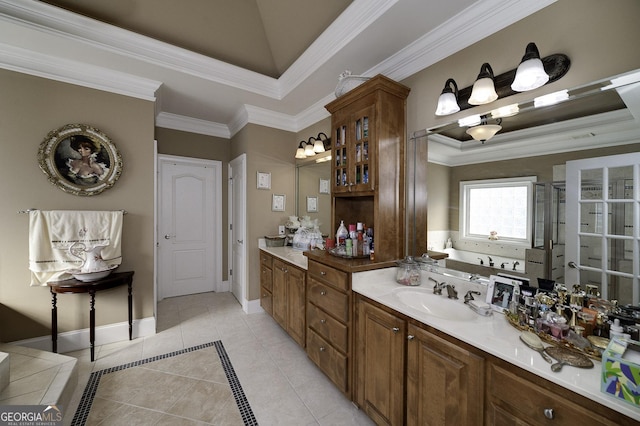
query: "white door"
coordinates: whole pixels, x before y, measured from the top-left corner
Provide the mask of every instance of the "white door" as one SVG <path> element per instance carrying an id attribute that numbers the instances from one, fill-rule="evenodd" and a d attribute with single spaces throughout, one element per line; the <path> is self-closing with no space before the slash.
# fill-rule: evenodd
<path id="1" fill-rule="evenodd" d="M 246 154 L 242 155 L 231 161 L 229 165 L 229 218 L 230 222 L 229 235 L 230 256 L 229 275 L 232 292 L 245 311 L 247 310 L 245 283 L 246 277 L 246 245 L 245 241 L 246 233 L 246 212 L 245 208 L 246 192 Z"/>
<path id="2" fill-rule="evenodd" d="M 620 304 L 632 303 L 637 306 L 640 295 L 640 152 L 588 159 L 567 162 L 566 173 L 567 202 L 566 207 L 566 282 L 569 286 L 576 283 L 586 286 L 596 286 L 603 298 L 618 300 Z"/>
<path id="3" fill-rule="evenodd" d="M 197 159 L 159 155 L 159 211 L 158 248 L 160 261 L 158 283 L 160 300 L 164 298 L 197 293 L 214 291 L 221 273 L 220 267 L 221 247 L 220 227 L 219 223 L 221 190 L 221 162 Z"/>

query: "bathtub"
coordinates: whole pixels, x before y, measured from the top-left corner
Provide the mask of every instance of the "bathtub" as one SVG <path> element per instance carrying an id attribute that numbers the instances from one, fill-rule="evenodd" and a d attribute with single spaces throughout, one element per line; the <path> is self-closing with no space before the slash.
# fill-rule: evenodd
<path id="1" fill-rule="evenodd" d="M 460 250 L 451 248 L 442 250 L 449 255 L 449 258 L 444 261 L 450 260 L 467 263 L 472 265 L 481 266 L 480 259 L 483 261 L 483 266 L 490 268 L 489 257 L 492 259 L 494 264 L 492 268 L 497 270 L 497 272 L 503 272 L 507 273 L 514 272 L 521 274 L 525 274 L 525 260 L 486 254 Z M 517 261 L 515 270 L 512 268 Z M 504 262 L 504 268 L 501 267 Z M 451 263 L 455 265 L 452 261 Z"/>

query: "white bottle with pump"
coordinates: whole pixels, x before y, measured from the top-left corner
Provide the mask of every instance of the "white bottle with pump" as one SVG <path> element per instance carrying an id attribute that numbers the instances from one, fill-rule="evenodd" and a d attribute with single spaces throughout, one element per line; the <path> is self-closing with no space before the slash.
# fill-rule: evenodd
<path id="1" fill-rule="evenodd" d="M 340 246 L 345 244 L 345 240 L 348 236 L 349 234 L 347 229 L 344 224 L 343 220 L 341 220 L 340 224 L 336 233 L 336 246 Z"/>

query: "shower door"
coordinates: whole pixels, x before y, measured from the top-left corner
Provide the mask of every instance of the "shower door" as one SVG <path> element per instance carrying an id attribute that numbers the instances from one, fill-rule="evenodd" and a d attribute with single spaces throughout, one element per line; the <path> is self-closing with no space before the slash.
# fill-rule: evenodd
<path id="1" fill-rule="evenodd" d="M 638 306 L 640 294 L 640 152 L 627 154 L 573 161 L 567 162 L 566 173 L 566 267 L 565 274 L 567 287 L 580 282 L 583 289 L 588 285 L 597 287 L 603 298 L 617 300 L 622 304 L 632 303 Z"/>

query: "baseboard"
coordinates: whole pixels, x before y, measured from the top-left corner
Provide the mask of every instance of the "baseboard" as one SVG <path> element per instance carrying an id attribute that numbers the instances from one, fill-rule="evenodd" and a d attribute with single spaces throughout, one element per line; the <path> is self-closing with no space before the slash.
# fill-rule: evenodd
<path id="1" fill-rule="evenodd" d="M 85 329 L 59 333 L 57 341 L 58 348 L 58 353 L 64 353 L 90 348 L 90 329 Z M 95 327 L 95 346 L 123 341 L 128 339 L 128 321 Z M 134 339 L 154 335 L 156 332 L 156 322 L 154 316 L 133 321 L 133 330 L 132 334 Z M 11 342 L 10 344 L 48 351 L 52 351 L 52 346 L 51 335 Z"/>
<path id="2" fill-rule="evenodd" d="M 260 299 L 254 299 L 256 300 L 244 301 L 243 305 L 243 309 L 247 314 L 251 314 L 264 312 L 264 310 L 260 305 Z"/>

